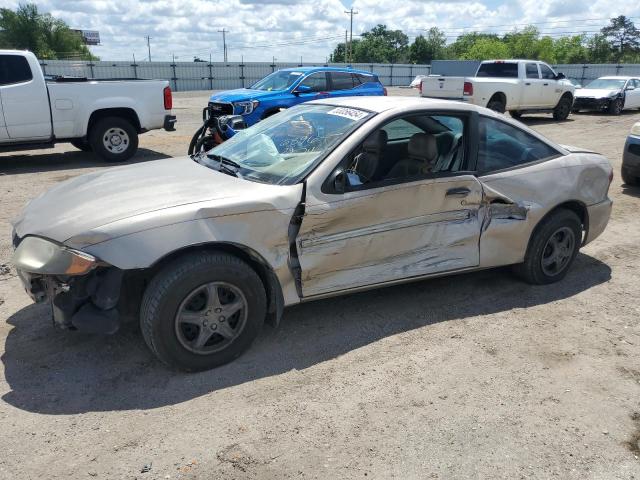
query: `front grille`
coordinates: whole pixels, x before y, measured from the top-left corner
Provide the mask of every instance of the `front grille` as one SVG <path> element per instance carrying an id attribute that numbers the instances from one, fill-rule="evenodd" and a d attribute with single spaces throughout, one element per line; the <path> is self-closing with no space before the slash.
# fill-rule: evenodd
<path id="1" fill-rule="evenodd" d="M 232 115 L 234 109 L 233 105 L 229 103 L 217 102 L 208 102 L 209 109 L 212 116 Z"/>

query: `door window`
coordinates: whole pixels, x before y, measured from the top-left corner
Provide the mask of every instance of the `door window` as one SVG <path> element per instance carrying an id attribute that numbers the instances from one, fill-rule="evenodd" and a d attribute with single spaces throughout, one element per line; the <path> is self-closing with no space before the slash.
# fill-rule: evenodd
<path id="1" fill-rule="evenodd" d="M 526 78 L 533 79 L 538 79 L 539 77 L 538 68 L 537 64 L 533 63 L 527 63 L 526 66 Z"/>
<path id="2" fill-rule="evenodd" d="M 331 72 L 332 86 L 332 90 L 348 90 L 352 89 L 354 85 L 352 75 L 351 73 L 343 72 Z"/>
<path id="3" fill-rule="evenodd" d="M 375 78 L 371 75 L 359 74 L 353 74 L 354 84 L 356 86 L 372 82 L 375 82 Z"/>
<path id="4" fill-rule="evenodd" d="M 509 124 L 490 118 L 480 116 L 479 123 L 478 171 L 484 174 L 515 167 L 540 160 L 557 156 L 558 152 L 549 145 L 527 133 Z"/>
<path id="5" fill-rule="evenodd" d="M 551 68 L 545 64 L 539 64 L 541 72 L 541 75 L 543 79 L 551 79 L 551 80 L 555 79 L 555 74 Z"/>
<path id="6" fill-rule="evenodd" d="M 26 82 L 32 80 L 33 76 L 30 67 L 26 58 L 22 56 L 14 55 L 0 55 L 0 85 L 5 85 Z"/>
<path id="7" fill-rule="evenodd" d="M 318 92 L 327 91 L 326 73 L 322 72 L 318 72 L 310 75 L 304 79 L 300 84 L 311 88 L 311 92 Z"/>

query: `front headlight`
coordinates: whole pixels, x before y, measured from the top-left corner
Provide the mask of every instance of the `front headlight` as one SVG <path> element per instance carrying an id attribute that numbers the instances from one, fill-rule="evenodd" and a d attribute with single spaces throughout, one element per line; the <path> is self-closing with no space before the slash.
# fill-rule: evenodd
<path id="1" fill-rule="evenodd" d="M 611 91 L 610 93 L 609 91 L 608 97 L 611 98 L 615 96 L 619 95 L 620 92 L 618 91 Z"/>
<path id="2" fill-rule="evenodd" d="M 82 275 L 88 272 L 96 266 L 98 262 L 96 258 L 90 255 L 38 237 L 28 236 L 20 242 L 13 255 L 13 264 L 19 270 L 31 273 L 47 275 Z"/>
<path id="3" fill-rule="evenodd" d="M 254 110 L 259 105 L 259 101 L 255 100 L 247 101 L 238 102 L 234 103 L 234 114 L 246 115 L 251 114 Z"/>
<path id="4" fill-rule="evenodd" d="M 631 131 L 630 133 L 633 135 L 640 136 L 640 122 L 637 122 L 632 126 Z"/>

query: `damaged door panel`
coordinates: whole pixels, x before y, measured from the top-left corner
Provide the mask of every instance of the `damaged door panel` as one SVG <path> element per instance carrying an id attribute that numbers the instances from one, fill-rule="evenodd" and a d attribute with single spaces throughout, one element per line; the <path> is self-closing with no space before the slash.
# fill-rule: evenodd
<path id="1" fill-rule="evenodd" d="M 296 243 L 301 272 L 302 297 L 306 297 L 406 278 L 474 267 L 479 264 L 478 244 L 481 224 L 479 213 L 482 197 L 482 186 L 476 178 L 470 175 L 447 178 L 427 179 L 407 184 L 401 184 L 339 194 L 308 193 L 303 217 Z"/>

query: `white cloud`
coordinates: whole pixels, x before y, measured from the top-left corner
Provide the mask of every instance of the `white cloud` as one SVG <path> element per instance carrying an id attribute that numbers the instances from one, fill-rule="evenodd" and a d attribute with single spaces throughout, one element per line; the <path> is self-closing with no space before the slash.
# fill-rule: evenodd
<path id="1" fill-rule="evenodd" d="M 478 30 L 508 31 L 513 25 L 521 27 L 529 23 L 546 22 L 539 25 L 540 31 L 547 32 L 597 30 L 606 23 L 606 18 L 623 14 L 632 17 L 640 26 L 640 2 L 612 2 L 608 0 L 594 0 L 586 3 L 579 0 L 438 0 L 434 1 L 412 0 L 201 0 L 130 0 L 123 2 L 108 0 L 35 0 L 39 8 L 61 18 L 74 28 L 100 30 L 102 45 L 91 49 L 102 58 L 112 60 L 131 59 L 134 53 L 138 61 L 147 57 L 145 36 L 150 34 L 153 60 L 170 60 L 173 53 L 181 60 L 192 60 L 195 55 L 206 59 L 211 54 L 214 60 L 222 60 L 222 34 L 217 31 L 226 27 L 229 59 L 236 62 L 243 56 L 245 61 L 270 61 L 274 56 L 281 61 L 322 61 L 344 37 L 344 31 L 349 25 L 349 16 L 343 11 L 352 4 L 359 13 L 354 18 L 354 34 L 358 34 L 382 23 L 393 29 L 401 29 L 412 38 L 434 25 L 444 30 L 450 42 L 463 31 Z M 0 6 L 16 8 L 18 0 L 0 0 Z M 588 22 L 584 19 L 600 19 Z"/>

